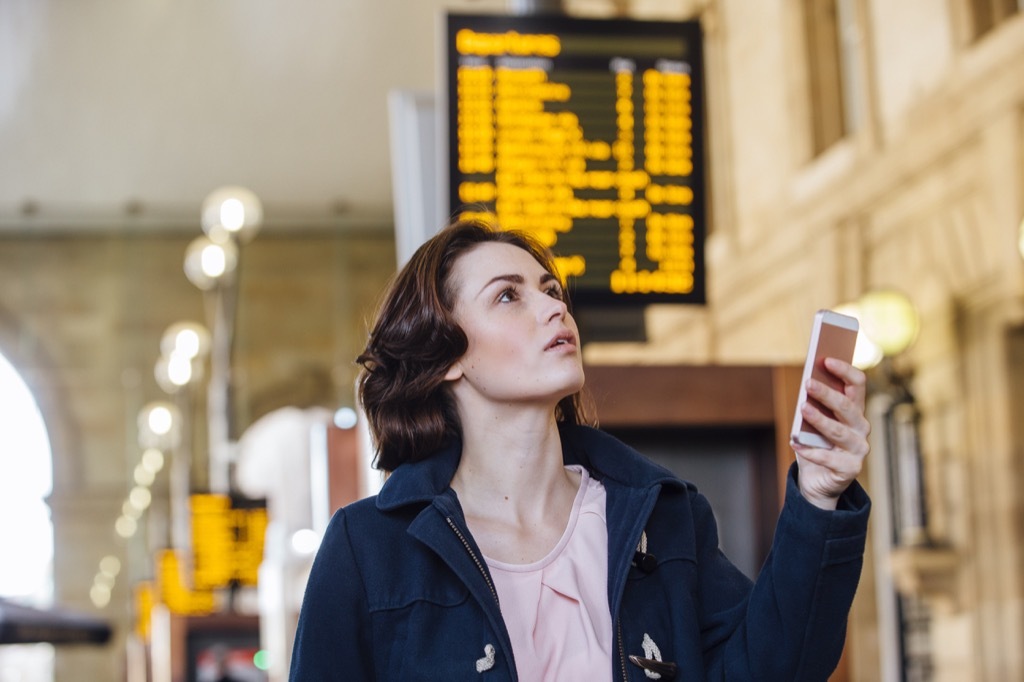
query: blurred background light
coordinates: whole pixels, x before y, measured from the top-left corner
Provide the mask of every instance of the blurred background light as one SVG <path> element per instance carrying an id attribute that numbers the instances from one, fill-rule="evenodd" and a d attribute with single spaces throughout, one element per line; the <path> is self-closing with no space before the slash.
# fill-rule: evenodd
<path id="1" fill-rule="evenodd" d="M 335 424 L 338 428 L 347 429 L 353 428 L 357 422 L 357 414 L 352 408 L 346 407 L 342 407 L 335 412 L 333 420 Z"/>
<path id="2" fill-rule="evenodd" d="M 206 236 L 200 236 L 193 240 L 186 249 L 184 265 L 184 270 L 187 278 L 197 287 L 202 290 L 212 290 L 221 280 L 226 281 L 233 273 L 237 265 L 237 248 L 231 241 L 217 242 Z"/>
<path id="3" fill-rule="evenodd" d="M 129 498 L 122 503 L 122 516 L 134 520 L 140 518 L 143 510 L 132 503 Z"/>
<path id="4" fill-rule="evenodd" d="M 859 369 L 866 370 L 878 365 L 884 357 L 881 347 L 868 336 L 863 327 L 862 314 L 857 303 L 848 303 L 833 308 L 837 312 L 856 318 L 861 326 L 857 338 L 854 351 L 853 365 Z"/>
<path id="5" fill-rule="evenodd" d="M 155 474 L 162 469 L 164 462 L 164 455 L 158 448 L 148 448 L 143 452 L 141 460 L 142 466 Z"/>
<path id="6" fill-rule="evenodd" d="M 268 670 L 270 666 L 270 661 L 269 654 L 266 650 L 260 649 L 253 655 L 253 665 L 260 670 Z"/>
<path id="7" fill-rule="evenodd" d="M 108 555 L 101 559 L 99 566 L 101 571 L 105 574 L 116 577 L 120 571 L 121 567 L 121 562 L 116 556 Z"/>
<path id="8" fill-rule="evenodd" d="M 129 492 L 129 500 L 133 506 L 141 510 L 144 510 L 148 508 L 152 500 L 152 496 L 150 492 L 146 487 L 136 486 Z"/>
<path id="9" fill-rule="evenodd" d="M 252 240 L 262 223 L 263 213 L 261 202 L 253 192 L 243 187 L 235 186 L 227 186 L 216 190 L 207 196 L 203 203 L 201 217 L 203 230 L 212 241 L 223 242 L 229 239 L 237 239 L 241 244 Z"/>
<path id="10" fill-rule="evenodd" d="M 155 478 L 155 472 L 152 471 L 144 466 L 141 463 L 134 468 L 133 479 L 137 485 L 144 486 L 151 486 Z"/>
<path id="11" fill-rule="evenodd" d="M 176 444 L 179 436 L 179 428 L 180 416 L 176 407 L 171 403 L 160 401 L 156 401 L 147 404 L 140 410 L 138 418 L 139 442 L 143 447 L 152 448 L 170 448 Z"/>
<path id="12" fill-rule="evenodd" d="M 1022 259 L 1024 259 L 1024 218 L 1022 218 L 1019 228 L 1018 241 L 1018 250 L 1020 254 Z"/>
<path id="13" fill-rule="evenodd" d="M 858 299 L 858 307 L 862 315 L 860 321 L 869 338 L 877 344 L 886 356 L 898 355 L 908 348 L 916 339 L 919 329 L 919 317 L 915 307 L 909 298 L 901 292 L 891 289 L 881 289 L 867 292 Z"/>
<path id="14" fill-rule="evenodd" d="M 94 583 L 89 592 L 90 599 L 96 608 L 104 608 L 110 603 L 111 591 L 109 587 L 100 584 Z"/>
<path id="15" fill-rule="evenodd" d="M 210 335 L 206 327 L 196 322 L 182 321 L 173 324 L 166 329 L 161 339 L 160 345 L 162 354 L 167 355 L 178 353 L 190 359 L 203 356 L 209 352 L 210 344 Z"/>
<path id="16" fill-rule="evenodd" d="M 306 556 L 311 555 L 315 553 L 320 544 L 320 537 L 316 532 L 311 529 L 301 529 L 293 534 L 291 540 L 292 549 L 298 554 Z"/>
<path id="17" fill-rule="evenodd" d="M 115 521 L 115 532 L 121 537 L 127 539 L 134 535 L 137 529 L 137 523 L 135 519 L 122 515 Z"/>

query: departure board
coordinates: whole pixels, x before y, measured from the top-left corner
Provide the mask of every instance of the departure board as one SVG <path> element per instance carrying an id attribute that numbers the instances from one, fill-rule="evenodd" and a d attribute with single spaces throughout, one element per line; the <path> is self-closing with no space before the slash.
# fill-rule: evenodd
<path id="1" fill-rule="evenodd" d="M 447 15 L 446 40 L 449 195 L 451 214 L 494 220 L 503 228 L 530 232 L 554 252 L 559 273 L 567 280 L 574 304 L 705 303 L 704 268 L 705 205 L 703 172 L 702 51 L 699 23 L 585 19 L 558 16 L 451 15 Z"/>

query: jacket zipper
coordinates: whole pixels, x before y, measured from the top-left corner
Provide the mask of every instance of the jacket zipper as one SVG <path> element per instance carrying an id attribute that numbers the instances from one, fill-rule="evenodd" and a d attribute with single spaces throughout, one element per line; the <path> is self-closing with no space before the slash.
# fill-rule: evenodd
<path id="1" fill-rule="evenodd" d="M 616 623 L 618 648 L 623 682 L 628 682 L 628 675 L 626 663 L 626 658 L 622 634 L 621 620 L 617 618 Z"/>
<path id="2" fill-rule="evenodd" d="M 464 536 L 450 517 L 446 517 L 447 523 L 455 533 L 476 565 L 487 584 L 496 603 L 500 609 L 500 602 L 495 588 L 489 576 L 477 556 Z"/>

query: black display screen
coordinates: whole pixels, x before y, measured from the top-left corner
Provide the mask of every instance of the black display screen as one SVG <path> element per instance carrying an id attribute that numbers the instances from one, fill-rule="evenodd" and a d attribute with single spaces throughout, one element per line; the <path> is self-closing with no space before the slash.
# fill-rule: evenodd
<path id="1" fill-rule="evenodd" d="M 642 304 L 658 302 L 705 303 L 704 242 L 705 234 L 703 84 L 701 35 L 699 23 L 585 19 L 558 16 L 449 15 L 446 19 L 446 46 L 450 209 L 453 214 L 496 220 L 502 228 L 529 231 L 555 253 L 557 265 L 577 305 Z"/>

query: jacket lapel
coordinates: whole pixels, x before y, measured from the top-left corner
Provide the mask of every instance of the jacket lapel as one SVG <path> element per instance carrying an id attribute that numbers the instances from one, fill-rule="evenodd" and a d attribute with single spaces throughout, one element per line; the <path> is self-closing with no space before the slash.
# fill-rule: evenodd
<path id="1" fill-rule="evenodd" d="M 485 614 L 493 630 L 499 637 L 502 651 L 506 652 L 511 672 L 514 676 L 515 669 L 510 638 L 501 614 L 496 591 L 480 550 L 466 527 L 463 514 L 453 491 L 448 490 L 434 498 L 433 502 L 422 510 L 409 526 L 408 533 L 435 552 L 464 583 Z"/>

